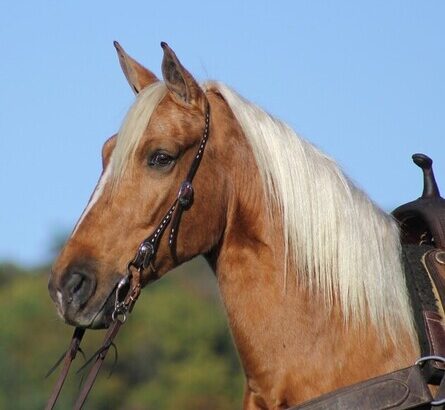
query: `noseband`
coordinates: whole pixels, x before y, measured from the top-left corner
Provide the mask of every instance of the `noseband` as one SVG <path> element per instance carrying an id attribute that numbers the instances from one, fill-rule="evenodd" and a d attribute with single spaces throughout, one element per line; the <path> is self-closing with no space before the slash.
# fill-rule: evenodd
<path id="1" fill-rule="evenodd" d="M 81 409 L 93 385 L 102 364 L 111 345 L 120 328 L 133 308 L 142 288 L 142 275 L 149 267 L 152 275 L 156 274 L 154 263 L 162 237 L 167 228 L 171 223 L 168 245 L 173 259 L 177 264 L 176 245 L 177 236 L 182 213 L 192 206 L 194 198 L 193 179 L 199 167 L 209 135 L 210 109 L 208 101 L 206 101 L 205 122 L 204 130 L 197 150 L 185 179 L 181 184 L 176 198 L 158 225 L 150 235 L 141 242 L 135 256 L 127 265 L 127 273 L 116 286 L 114 310 L 112 314 L 112 323 L 105 336 L 102 346 L 93 356 L 94 362 L 77 398 L 74 409 Z M 76 327 L 69 348 L 65 354 L 63 367 L 54 387 L 45 409 L 53 409 L 68 373 L 71 364 L 75 357 L 86 329 Z"/>

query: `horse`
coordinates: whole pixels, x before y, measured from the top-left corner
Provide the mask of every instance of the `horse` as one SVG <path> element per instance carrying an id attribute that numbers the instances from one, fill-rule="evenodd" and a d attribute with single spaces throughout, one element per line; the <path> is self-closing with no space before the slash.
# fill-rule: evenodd
<path id="1" fill-rule="evenodd" d="M 156 228 L 177 196 L 177 187 L 185 178 L 201 141 L 208 115 L 208 142 L 193 184 L 193 205 L 183 213 L 175 235 L 174 252 L 170 251 L 167 236 L 161 239 L 155 260 L 142 271 L 141 280 L 144 286 L 160 278 L 174 267 L 202 254 L 215 273 L 231 331 L 245 375 L 244 409 L 283 409 L 331 391 L 413 364 L 420 350 L 401 260 L 399 225 L 346 177 L 334 161 L 286 125 L 220 82 L 211 81 L 199 84 L 167 44 L 163 43 L 162 80 L 131 57 L 116 41 L 115 45 L 123 72 L 136 97 L 117 134 L 106 140 L 102 150 L 103 171 L 89 202 L 53 265 L 48 287 L 59 314 L 68 324 L 84 328 L 108 328 L 112 322 L 116 290 L 139 243 Z"/>

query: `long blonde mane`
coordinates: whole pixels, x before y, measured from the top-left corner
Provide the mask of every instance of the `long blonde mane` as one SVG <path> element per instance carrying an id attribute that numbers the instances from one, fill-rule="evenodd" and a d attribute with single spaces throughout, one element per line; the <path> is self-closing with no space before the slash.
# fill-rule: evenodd
<path id="1" fill-rule="evenodd" d="M 221 83 L 210 82 L 203 85 L 204 90 L 216 89 L 222 94 L 239 122 L 252 149 L 259 171 L 264 182 L 268 201 L 277 205 L 281 212 L 286 259 L 299 272 L 301 283 L 313 290 L 323 292 L 327 306 L 338 300 L 348 320 L 361 323 L 367 318 L 378 328 L 383 330 L 405 328 L 412 336 L 414 332 L 413 320 L 400 258 L 400 248 L 398 227 L 392 218 L 381 210 L 359 189 L 346 177 L 335 162 L 299 136 L 284 123 L 274 118 Z M 164 83 L 157 82 L 142 91 L 129 111 L 119 132 L 112 158 L 112 174 L 118 179 L 131 159 L 155 109 L 167 91 Z"/>
<path id="2" fill-rule="evenodd" d="M 241 126 L 254 154 L 258 168 L 264 182 L 268 199 L 276 204 L 281 211 L 284 233 L 285 248 L 289 264 L 302 274 L 301 281 L 310 288 L 322 292 L 328 305 L 337 297 L 347 318 L 363 323 L 367 316 L 378 329 L 407 329 L 409 333 L 414 334 L 413 320 L 400 258 L 401 253 L 398 226 L 391 216 L 379 209 L 362 191 L 352 184 L 334 161 L 298 135 L 284 123 L 274 118 L 223 84 L 210 82 L 205 87 L 216 89 L 222 94 Z"/>

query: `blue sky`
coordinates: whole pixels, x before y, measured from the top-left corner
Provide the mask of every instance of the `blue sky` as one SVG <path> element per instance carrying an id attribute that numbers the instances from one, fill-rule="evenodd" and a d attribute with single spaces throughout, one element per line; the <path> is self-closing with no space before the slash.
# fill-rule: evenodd
<path id="1" fill-rule="evenodd" d="M 50 257 L 51 241 L 57 233 L 70 231 L 83 210 L 100 172 L 100 148 L 105 139 L 117 130 L 133 98 L 119 67 L 112 42 L 117 39 L 131 54 L 159 75 L 162 55 L 159 41 L 167 41 L 187 68 L 200 80 L 216 79 L 224 82 L 284 121 L 337 160 L 349 176 L 380 205 L 388 210 L 420 195 L 421 176 L 410 160 L 411 153 L 424 152 L 434 157 L 439 184 L 445 188 L 445 2 L 441 1 L 254 1 L 228 0 L 223 2 L 177 1 L 162 2 L 132 1 L 77 1 L 1 2 L 0 7 L 0 154 L 0 260 L 12 260 L 28 265 L 47 261 Z"/>

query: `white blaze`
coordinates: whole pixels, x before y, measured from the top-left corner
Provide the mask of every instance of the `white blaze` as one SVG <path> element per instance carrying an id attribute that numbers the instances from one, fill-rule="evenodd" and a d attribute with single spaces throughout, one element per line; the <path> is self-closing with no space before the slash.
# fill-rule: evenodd
<path id="1" fill-rule="evenodd" d="M 101 196 L 108 180 L 110 179 L 112 165 L 110 160 L 110 162 L 102 174 L 99 180 L 87 206 L 83 212 L 76 225 L 70 237 L 71 238 L 74 236 L 78 228 L 86 216 Z"/>

